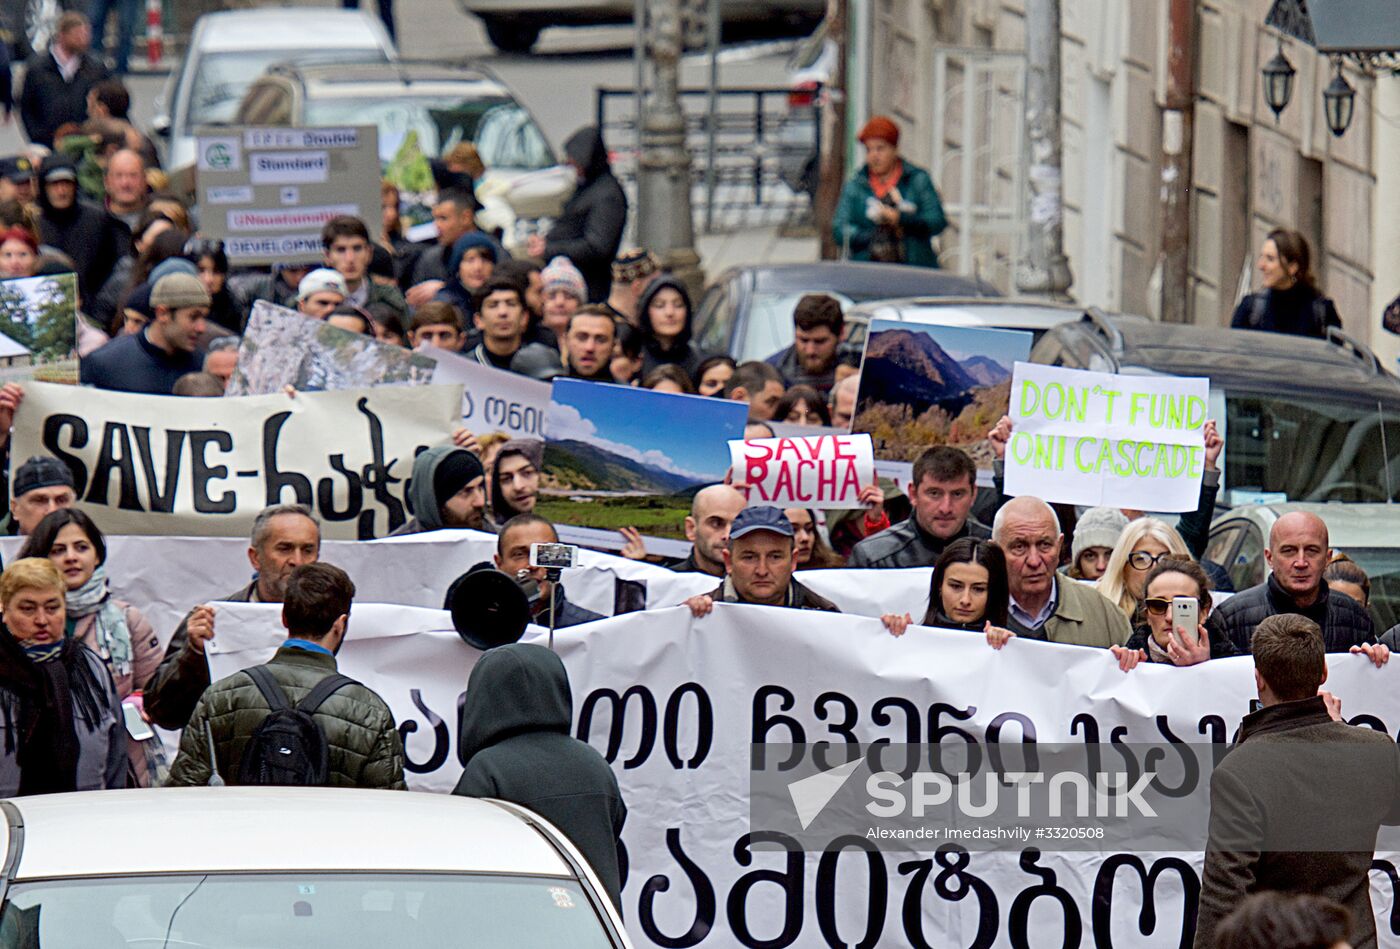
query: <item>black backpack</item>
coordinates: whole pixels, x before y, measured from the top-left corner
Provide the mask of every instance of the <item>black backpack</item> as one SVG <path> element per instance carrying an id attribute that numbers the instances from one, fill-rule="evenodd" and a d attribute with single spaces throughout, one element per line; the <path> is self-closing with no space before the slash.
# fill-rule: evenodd
<path id="1" fill-rule="evenodd" d="M 245 670 L 271 707 L 271 711 L 254 730 L 241 758 L 236 783 L 240 785 L 320 786 L 327 785 L 329 775 L 328 746 L 324 731 L 312 716 L 322 703 L 343 686 L 357 683 L 345 675 L 333 674 L 321 680 L 295 708 L 289 704 L 281 688 L 265 665 Z"/>

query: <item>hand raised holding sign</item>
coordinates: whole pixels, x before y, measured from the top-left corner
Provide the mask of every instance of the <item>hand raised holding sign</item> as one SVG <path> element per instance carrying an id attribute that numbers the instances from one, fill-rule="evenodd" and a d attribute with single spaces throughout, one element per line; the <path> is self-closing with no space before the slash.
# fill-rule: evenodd
<path id="1" fill-rule="evenodd" d="M 6 383 L 0 390 L 0 447 L 4 446 L 8 441 L 15 413 L 22 402 L 24 397 L 24 388 L 17 383 Z"/>

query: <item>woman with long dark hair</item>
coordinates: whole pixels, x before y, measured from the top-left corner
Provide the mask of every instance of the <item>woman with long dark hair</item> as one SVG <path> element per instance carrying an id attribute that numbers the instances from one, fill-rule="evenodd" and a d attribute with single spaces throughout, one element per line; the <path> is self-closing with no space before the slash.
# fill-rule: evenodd
<path id="1" fill-rule="evenodd" d="M 1262 282 L 1262 289 L 1244 297 L 1235 309 L 1231 324 L 1232 328 L 1251 329 L 1322 338 L 1326 337 L 1328 327 L 1342 327 L 1334 302 L 1322 294 L 1311 271 L 1311 252 L 1307 240 L 1296 230 L 1279 228 L 1271 231 L 1263 243 L 1257 263 Z"/>
<path id="2" fill-rule="evenodd" d="M 184 248 L 184 256 L 197 266 L 199 279 L 210 295 L 209 319 L 234 333 L 241 333 L 243 326 L 243 304 L 233 296 L 227 282 L 230 266 L 222 240 L 195 238 L 188 241 Z"/>
<path id="3" fill-rule="evenodd" d="M 692 340 L 693 307 L 688 293 L 683 283 L 673 277 L 661 275 L 650 284 L 638 302 L 638 318 L 642 339 L 642 373 L 644 377 L 660 365 L 674 364 L 680 367 L 692 381 L 696 378 L 700 364 L 705 360 L 705 354 Z"/>
<path id="4" fill-rule="evenodd" d="M 919 625 L 984 632 L 993 648 L 1000 648 L 1011 635 L 1006 629 L 1010 597 L 1005 557 L 1000 548 L 989 541 L 964 537 L 948 545 L 936 563 L 930 582 L 929 605 Z M 894 636 L 902 636 L 913 619 L 907 614 L 886 614 L 880 619 Z"/>
<path id="5" fill-rule="evenodd" d="M 812 511 L 804 508 L 792 508 L 783 510 L 794 529 L 794 551 L 796 558 L 796 569 L 828 569 L 844 567 L 845 560 L 831 548 L 819 528 Z"/>
<path id="6" fill-rule="evenodd" d="M 65 584 L 57 568 L 48 559 L 22 558 L 8 565 L 0 577 L 0 606 L 5 620 L 0 629 L 0 722 L 5 730 L 0 748 L 0 797 L 124 787 L 127 779 L 127 746 L 123 717 L 112 679 L 101 659 L 81 643 L 65 637 Z"/>

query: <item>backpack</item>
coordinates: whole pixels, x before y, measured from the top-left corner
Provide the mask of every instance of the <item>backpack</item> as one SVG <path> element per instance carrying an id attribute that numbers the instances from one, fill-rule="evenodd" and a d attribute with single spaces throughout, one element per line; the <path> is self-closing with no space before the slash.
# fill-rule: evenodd
<path id="1" fill-rule="evenodd" d="M 236 783 L 240 785 L 325 786 L 329 777 L 328 746 L 325 732 L 312 716 L 323 702 L 339 689 L 356 682 L 345 675 L 335 674 L 323 678 L 295 708 L 289 704 L 280 686 L 265 665 L 245 670 L 271 707 L 271 711 L 254 730 L 241 758 Z"/>

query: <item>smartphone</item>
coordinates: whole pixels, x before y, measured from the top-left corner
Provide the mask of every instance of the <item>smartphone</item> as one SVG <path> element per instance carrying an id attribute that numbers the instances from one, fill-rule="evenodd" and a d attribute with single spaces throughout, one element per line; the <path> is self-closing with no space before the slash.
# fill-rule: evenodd
<path id="1" fill-rule="evenodd" d="M 152 728 L 143 718 L 140 711 L 135 705 L 124 702 L 122 706 L 125 726 L 130 737 L 137 741 L 144 741 L 156 737 Z"/>
<path id="2" fill-rule="evenodd" d="M 1197 633 L 1199 622 L 1199 604 L 1195 597 L 1179 596 L 1172 599 L 1172 620 L 1174 629 L 1185 629 L 1194 637 Z"/>

